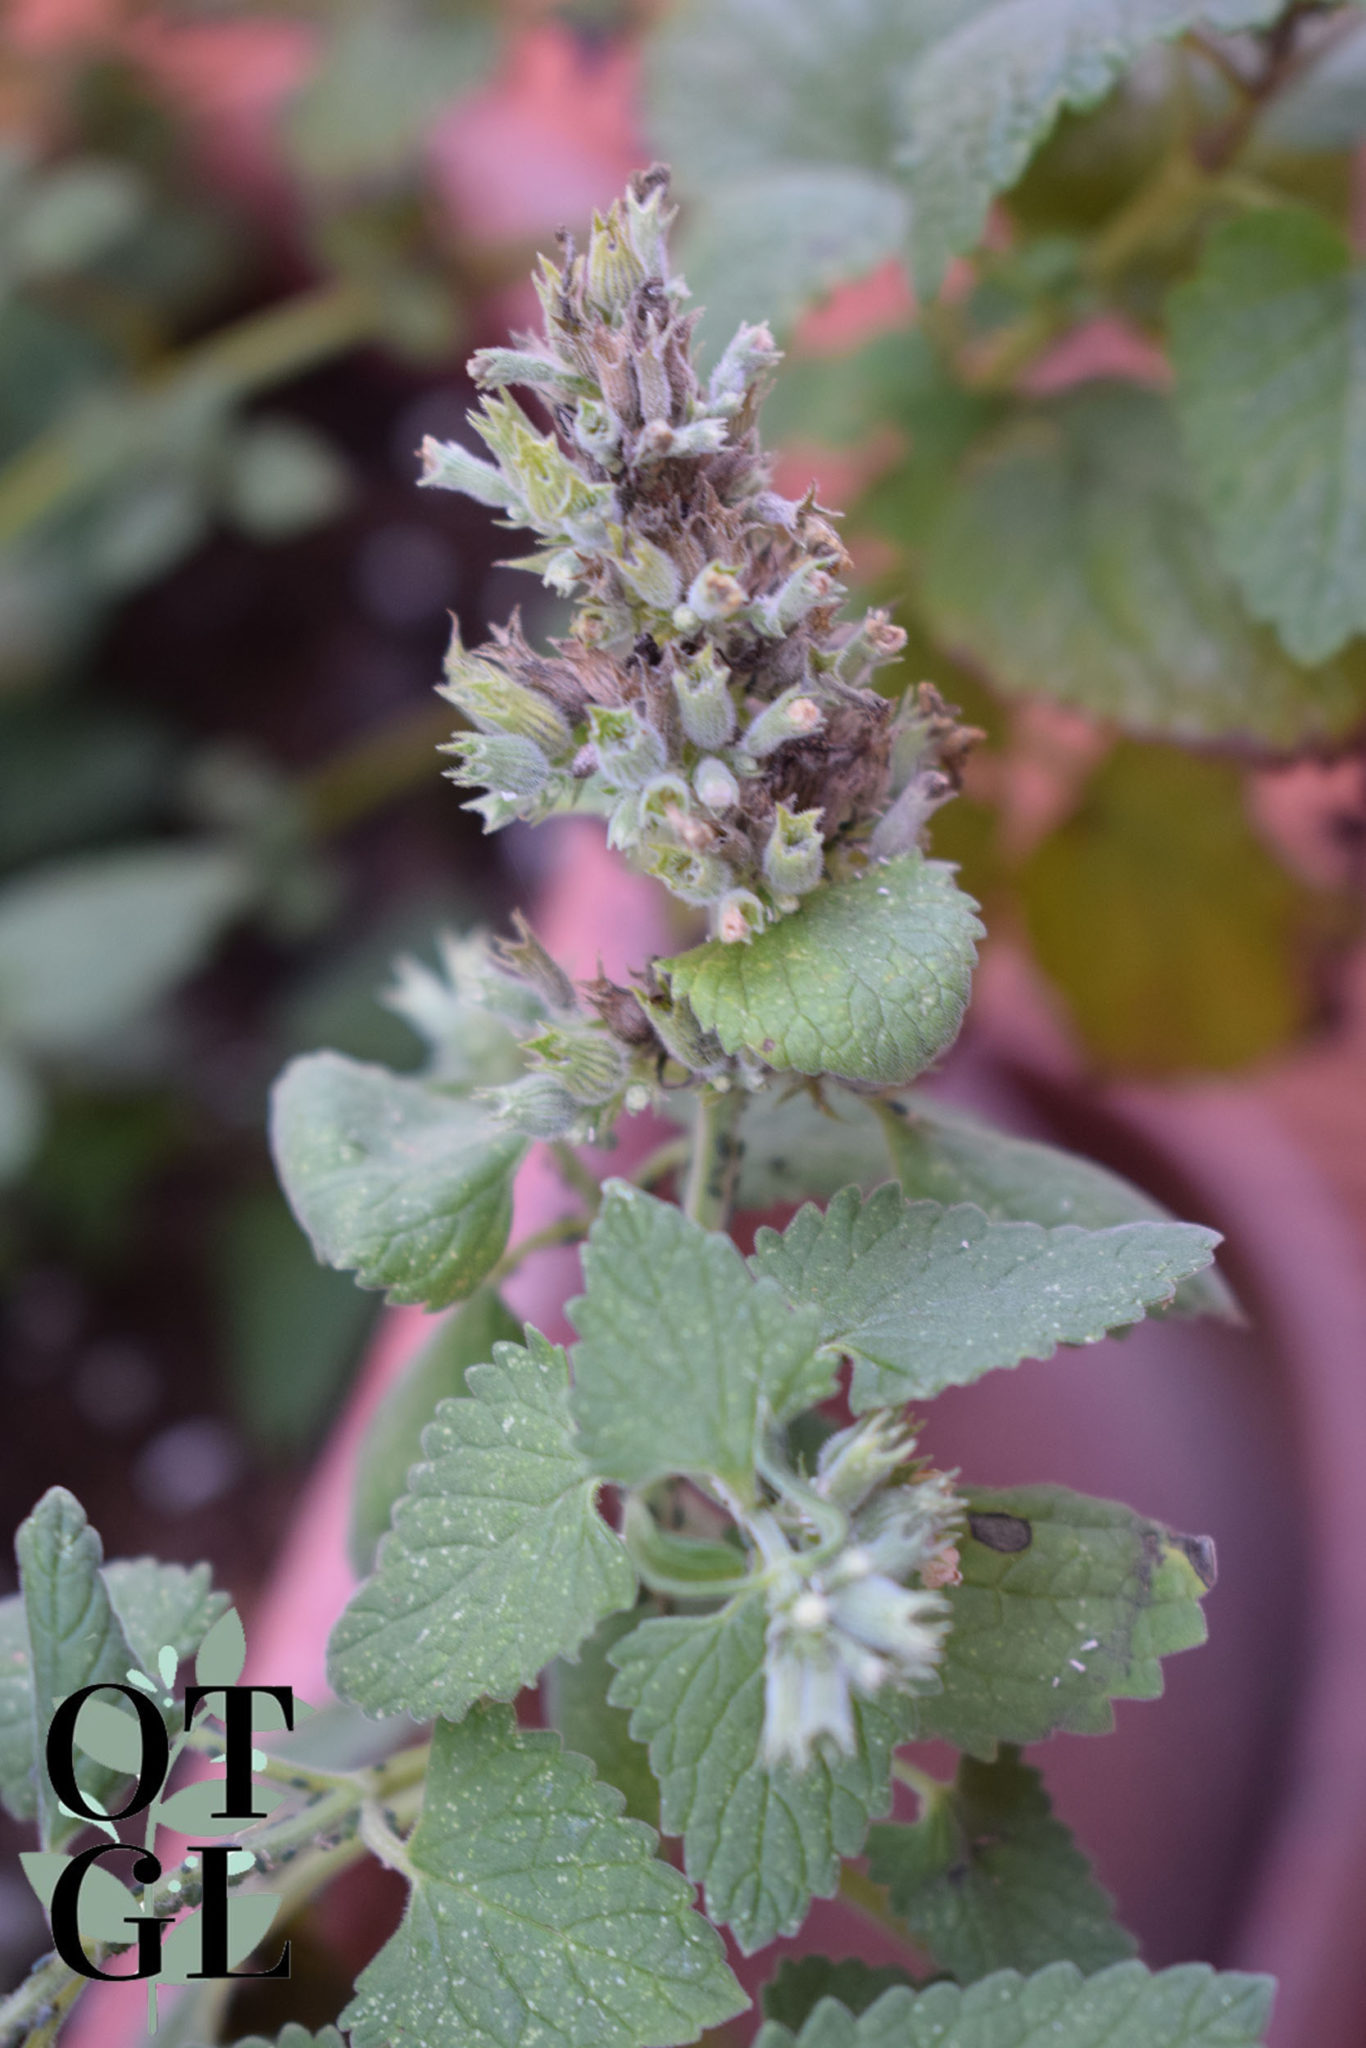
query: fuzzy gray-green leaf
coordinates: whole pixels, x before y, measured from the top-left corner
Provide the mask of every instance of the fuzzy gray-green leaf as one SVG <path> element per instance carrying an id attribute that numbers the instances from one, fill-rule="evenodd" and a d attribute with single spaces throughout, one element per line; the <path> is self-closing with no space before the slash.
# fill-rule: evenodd
<path id="1" fill-rule="evenodd" d="M 479 1707 L 459 1725 L 437 1723 L 421 1821 L 406 1847 L 414 1884 L 404 1923 L 358 1980 L 356 1998 L 341 2017 L 354 2048 L 498 2048 L 535 2039 L 544 2048 L 672 2048 L 743 2010 L 746 2001 L 724 1961 L 719 1939 L 694 1910 L 685 1879 L 653 1855 L 654 1834 L 640 1823 L 619 1818 L 620 1795 L 596 1782 L 586 1760 L 563 1753 L 557 1735 L 518 1730 L 507 1708 Z"/>
<path id="2" fill-rule="evenodd" d="M 704 1887 L 709 1917 L 729 1926 L 745 1953 L 800 1928 L 812 1897 L 830 1897 L 837 1887 L 840 1859 L 860 1853 L 870 1818 L 889 1810 L 891 1751 L 914 1732 L 914 1707 L 898 1694 L 855 1703 L 859 1748 L 854 1756 L 814 1760 L 802 1774 L 783 1764 L 770 1768 L 759 1759 L 764 1709 L 765 1606 L 756 1596 L 708 1616 L 671 1616 L 645 1621 L 608 1653 L 620 1674 L 609 1695 L 614 1704 L 632 1708 L 631 1733 L 649 1744 L 651 1763 L 661 1787 L 663 1830 L 683 1837 L 685 1869 Z"/>
<path id="3" fill-rule="evenodd" d="M 954 1041 L 966 1006 L 980 927 L 973 902 L 956 885 L 949 865 L 908 855 L 871 867 L 861 879 L 823 884 L 804 900 L 799 910 L 761 933 L 749 945 L 713 941 L 655 965 L 729 1054 L 748 1049 L 773 1068 L 895 1085 L 914 1078 Z"/>
<path id="4" fill-rule="evenodd" d="M 440 1713 L 456 1721 L 481 1696 L 509 1700 L 556 1655 L 573 1652 L 603 1614 L 633 1603 L 636 1576 L 622 1542 L 596 1512 L 597 1479 L 575 1443 L 568 1409 L 568 1368 L 564 1353 L 532 1331 L 526 1348 L 499 1342 L 492 1363 L 474 1365 L 466 1375 L 469 1397 L 443 1401 L 423 1435 L 424 1461 L 409 1473 L 409 1490 L 395 1510 L 392 1530 L 381 1540 L 375 1573 L 353 1598 L 331 1633 L 328 1673 L 336 1693 L 375 1714 L 407 1713 L 419 1721 Z"/>
<path id="5" fill-rule="evenodd" d="M 703 1229 L 675 1208 L 614 1180 L 589 1236 L 583 1259 L 586 1292 L 567 1307 L 581 1341 L 574 1347 L 574 1407 L 584 1455 L 602 1477 L 635 1485 L 673 1473 L 714 1473 L 746 1493 L 752 1490 L 755 1455 L 766 1416 L 781 1419 L 821 1399 L 833 1384 L 833 1366 L 816 1358 L 818 1318 L 808 1306 L 793 1310 L 775 1284 L 753 1278 L 730 1239 Z"/>
<path id="6" fill-rule="evenodd" d="M 993 1763 L 961 1757 L 955 1781 L 933 1795 L 914 1824 L 880 1824 L 869 1832 L 869 1876 L 888 1890 L 893 1910 L 937 1963 L 964 1985 L 1005 1967 L 1027 1973 L 1059 1960 L 1070 1961 L 1089 1974 L 1135 1953 L 1135 1941 L 1115 1920 L 1112 1900 L 1098 1885 L 1066 1826 L 1053 1816 L 1040 1772 L 1023 1763 L 1014 1748 L 1004 1748 Z"/>
<path id="7" fill-rule="evenodd" d="M 1353 635 L 1366 631 L 1366 584 L 1360 570 L 1366 550 L 1366 272 L 1335 227 L 1311 211 L 1285 208 L 1256 211 L 1224 226 L 1210 239 L 1198 274 L 1172 296 L 1171 319 L 1179 408 L 1200 492 L 1223 558 L 1254 617 L 1275 623 L 1293 657 L 1309 663 L 1335 655 Z"/>
<path id="8" fill-rule="evenodd" d="M 18 1531 L 16 1541 L 30 1655 L 35 1756 L 42 1757 L 52 1713 L 69 1695 L 86 1686 L 105 1682 L 124 1683 L 135 1660 L 101 1575 L 101 1542 L 74 1496 L 58 1486 L 48 1490 Z M 59 1813 L 57 1797 L 41 1765 L 38 1774 L 38 1806 L 44 1847 L 59 1847 L 86 1823 Z M 120 1774 L 77 1759 L 76 1777 L 82 1792 L 107 1804 Z"/>
<path id="9" fill-rule="evenodd" d="M 528 1142 L 469 1103 L 423 1082 L 324 1051 L 294 1061 L 277 1082 L 272 1103 L 271 1140 L 282 1185 L 320 1260 L 355 1273 L 361 1286 L 386 1290 L 389 1301 L 442 1308 L 469 1294 L 493 1267 L 506 1245 L 511 1219 L 511 1182 Z"/>
<path id="10" fill-rule="evenodd" d="M 948 262 L 979 240 L 993 196 L 1013 185 L 1062 111 L 1091 108 L 1105 96 L 1134 58 L 1154 42 L 1179 36 L 1197 25 L 1225 32 L 1261 25 L 1280 13 L 1285 0 L 993 0 L 993 4 L 965 7 L 961 22 L 930 47 L 911 70 L 901 107 L 905 143 L 900 156 L 910 175 L 912 214 L 911 252 L 917 288 L 927 297 L 937 290 Z"/>
<path id="11" fill-rule="evenodd" d="M 836 1195 L 823 1216 L 812 1204 L 800 1211 L 783 1233 L 762 1229 L 756 1240 L 754 1268 L 778 1283 L 790 1300 L 819 1310 L 821 1340 L 855 1359 L 850 1401 L 855 1412 L 921 1399 L 1028 1358 L 1045 1358 L 1060 1344 L 1094 1343 L 1112 1329 L 1141 1320 L 1149 1307 L 1169 1300 L 1180 1281 L 1209 1264 L 1218 1234 L 1196 1225 L 1142 1222 L 1099 1230 L 992 1221 L 971 1204 L 908 1203 L 891 1183 L 864 1201 L 853 1187 Z"/>
<path id="12" fill-rule="evenodd" d="M 1204 1964 L 1180 1965 L 1154 1974 L 1137 1961 L 1125 1961 L 1087 1979 L 1070 1962 L 1055 1963 L 1027 1978 L 1012 1971 L 998 1972 L 965 1989 L 943 1982 L 917 1992 L 891 1989 L 857 2020 L 831 1998 L 821 2002 L 798 2036 L 771 2022 L 756 2037 L 757 2048 L 870 2048 L 1259 2048 L 1269 2021 L 1275 1983 L 1269 1978 L 1233 1972 L 1217 1973 Z"/>
<path id="13" fill-rule="evenodd" d="M 921 1093 L 885 1104 L 881 1123 L 894 1172 L 907 1198 L 974 1204 L 992 1221 L 1026 1221 L 1052 1228 L 1070 1223 L 1095 1230 L 1140 1221 L 1174 1222 L 1170 1212 L 1130 1181 L 1082 1156 L 996 1130 Z M 1184 1315 L 1211 1314 L 1236 1323 L 1243 1318 L 1231 1291 L 1215 1268 L 1209 1267 L 1181 1282 L 1172 1298 L 1173 1311 Z M 817 1200 L 828 1191 L 813 1186 L 805 1191 Z"/>
<path id="14" fill-rule="evenodd" d="M 1058 1732 L 1105 1733 L 1113 1726 L 1112 1699 L 1155 1699 L 1162 1691 L 1161 1658 L 1203 1643 L 1206 1630 L 1200 1602 L 1214 1580 L 1214 1546 L 1206 1539 L 1180 1537 L 1125 1506 L 1045 1485 L 1002 1492 L 974 1489 L 969 1494 L 967 1528 L 959 1544 L 963 1583 L 947 1589 L 952 1618 L 941 1669 L 942 1689 L 917 1701 L 918 1733 L 989 1759 L 998 1741 L 1026 1745 Z"/>

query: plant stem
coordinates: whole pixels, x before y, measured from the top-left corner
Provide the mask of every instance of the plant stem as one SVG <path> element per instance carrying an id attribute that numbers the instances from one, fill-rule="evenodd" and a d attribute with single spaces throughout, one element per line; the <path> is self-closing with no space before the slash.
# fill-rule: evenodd
<path id="1" fill-rule="evenodd" d="M 173 407 L 199 394 L 225 407 L 361 343 L 377 330 L 381 309 L 374 292 L 343 278 L 246 317 L 218 334 L 168 357 L 150 378 L 127 387 L 127 407 Z M 9 542 L 61 512 L 74 498 L 111 480 L 125 464 L 127 450 L 100 447 L 104 437 L 92 434 L 86 414 L 78 408 L 40 435 L 0 472 L 0 543 Z M 133 453 L 139 460 L 146 450 L 138 446 Z"/>
<path id="2" fill-rule="evenodd" d="M 892 1776 L 915 1793 L 923 1808 L 942 1796 L 949 1789 L 943 1782 L 898 1756 L 892 1762 Z"/>
<path id="3" fill-rule="evenodd" d="M 697 1096 L 691 1158 L 683 1202 L 684 1213 L 708 1230 L 724 1230 L 731 1208 L 742 1148 L 734 1133 L 744 1100 L 737 1090 L 722 1091 L 705 1085 Z"/>
<path id="4" fill-rule="evenodd" d="M 486 1284 L 496 1286 L 518 1269 L 525 1259 L 535 1252 L 574 1242 L 586 1236 L 592 1219 L 580 1213 L 557 1219 L 540 1230 L 529 1235 L 510 1248 L 490 1271 Z"/>
<path id="5" fill-rule="evenodd" d="M 552 1140 L 551 1147 L 560 1175 L 565 1184 L 584 1199 L 591 1216 L 596 1214 L 601 1205 L 602 1198 L 601 1185 L 579 1156 L 574 1147 L 562 1139 Z"/>
<path id="6" fill-rule="evenodd" d="M 907 1931 L 892 1911 L 884 1890 L 873 1882 L 867 1874 L 847 1863 L 841 1866 L 839 1881 L 839 1896 L 866 1917 L 874 1921 L 892 1934 L 902 1943 L 907 1942 Z"/>
<path id="7" fill-rule="evenodd" d="M 669 1175 L 688 1165 L 693 1145 L 688 1137 L 681 1135 L 663 1142 L 649 1154 L 629 1178 L 633 1184 L 643 1189 L 652 1188 Z"/>
<path id="8" fill-rule="evenodd" d="M 287 1861 L 294 1867 L 278 1894 L 285 1919 L 344 1868 L 372 1852 L 357 1830 L 360 1816 L 367 1803 L 388 1807 L 397 1818 L 414 1818 L 420 1804 L 429 1752 L 427 1744 L 409 1746 L 379 1765 L 336 1782 L 331 1790 L 282 1822 L 265 1822 L 242 1843 L 258 1857 L 258 1876 Z M 0 2048 L 44 2048 L 87 1982 L 56 1954 L 49 1954 L 0 2005 Z M 173 1916 L 195 1902 L 182 1878 L 182 1891 L 173 1894 L 164 1884 L 150 1902 L 151 1917 Z M 133 1944 L 96 1944 L 95 1959 L 101 1964 Z M 341 1828 L 345 1839 L 312 1846 Z M 233 1887 L 246 1883 L 254 1873 L 244 1872 Z"/>

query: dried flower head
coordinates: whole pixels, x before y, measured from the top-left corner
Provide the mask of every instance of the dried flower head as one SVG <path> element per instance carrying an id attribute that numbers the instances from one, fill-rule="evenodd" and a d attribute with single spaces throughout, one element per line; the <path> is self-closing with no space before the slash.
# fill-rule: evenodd
<path id="1" fill-rule="evenodd" d="M 565 236 L 560 266 L 543 259 L 537 282 L 545 332 L 473 356 L 470 373 L 492 393 L 469 418 L 491 459 L 430 439 L 424 447 L 425 483 L 463 491 L 537 533 L 541 546 L 520 563 L 576 603 L 570 634 L 542 655 L 530 647 L 516 618 L 485 647 L 468 651 L 454 631 L 443 690 L 471 727 L 450 742 L 453 780 L 485 791 L 471 803 L 490 828 L 579 806 L 608 816 L 611 843 L 686 902 L 707 908 L 714 935 L 743 944 L 819 884 L 834 844 L 868 839 L 893 790 L 893 706 L 868 686 L 876 668 L 899 657 L 906 636 L 879 611 L 856 623 L 838 619 L 846 551 L 812 493 L 793 501 L 774 493 L 756 429 L 759 403 L 780 355 L 766 326 L 742 326 L 704 383 L 694 367 L 686 287 L 669 273 L 667 173 L 659 166 L 633 177 L 624 198 L 594 222 L 585 252 Z M 507 393 L 524 390 L 536 416 Z"/>

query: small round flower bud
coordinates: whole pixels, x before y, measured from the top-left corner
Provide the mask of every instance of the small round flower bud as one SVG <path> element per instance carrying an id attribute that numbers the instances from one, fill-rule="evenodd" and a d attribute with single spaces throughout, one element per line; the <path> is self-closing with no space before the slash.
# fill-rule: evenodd
<path id="1" fill-rule="evenodd" d="M 714 812 L 724 812 L 734 808 L 739 802 L 739 785 L 734 775 L 724 762 L 710 754 L 701 760 L 694 771 L 693 782 L 698 799 L 706 808 Z"/>
<path id="2" fill-rule="evenodd" d="M 664 744 L 658 733 L 641 718 L 633 708 L 592 705 L 588 714 L 591 736 L 603 780 L 612 788 L 637 788 L 664 769 L 666 760 Z"/>
<path id="3" fill-rule="evenodd" d="M 704 622 L 722 622 L 735 616 L 748 602 L 748 596 L 734 570 L 716 560 L 705 566 L 694 579 L 687 594 L 686 603 L 698 619 Z"/>
<path id="4" fill-rule="evenodd" d="M 549 1073 L 529 1073 L 505 1088 L 486 1091 L 495 1118 L 532 1137 L 547 1140 L 567 1135 L 580 1115 L 581 1105 L 559 1079 Z"/>

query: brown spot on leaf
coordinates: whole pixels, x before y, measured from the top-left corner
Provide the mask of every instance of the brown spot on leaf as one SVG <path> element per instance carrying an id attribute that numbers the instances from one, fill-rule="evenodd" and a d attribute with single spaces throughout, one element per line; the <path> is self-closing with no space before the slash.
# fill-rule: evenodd
<path id="1" fill-rule="evenodd" d="M 1024 1518 L 1006 1512 L 970 1512 L 968 1519 L 970 1532 L 974 1540 L 986 1548 L 1002 1554 L 1018 1554 L 1032 1545 L 1032 1525 Z"/>

